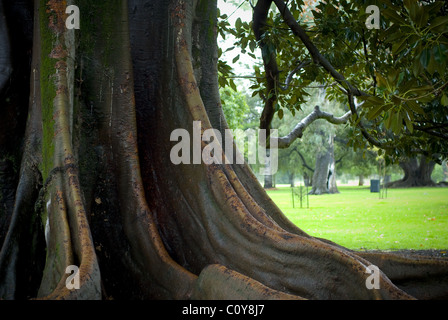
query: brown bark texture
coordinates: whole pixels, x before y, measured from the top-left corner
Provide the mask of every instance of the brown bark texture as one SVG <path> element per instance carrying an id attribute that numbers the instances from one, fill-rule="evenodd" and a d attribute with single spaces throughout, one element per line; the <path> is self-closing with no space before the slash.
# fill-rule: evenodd
<path id="1" fill-rule="evenodd" d="M 221 107 L 217 80 L 216 1 L 150 0 L 67 1 L 35 0 L 15 2 L 25 6 L 14 12 L 16 21 L 34 16 L 31 31 L 9 28 L 10 38 L 20 42 L 31 61 L 23 73 L 29 81 L 10 82 L 8 94 L 2 96 L 0 110 L 6 125 L 0 128 L 1 155 L 0 170 L 1 207 L 0 298 L 6 299 L 382 299 L 446 298 L 448 294 L 448 264 L 446 260 L 378 253 L 357 253 L 325 240 L 312 237 L 290 222 L 268 196 L 246 164 L 173 164 L 170 159 L 170 134 L 174 129 L 183 128 L 192 133 L 192 121 L 201 121 L 202 132 L 211 127 L 221 131 L 227 128 Z M 65 8 L 72 4 L 79 6 L 82 18 L 80 29 L 67 29 Z M 369 289 L 367 267 L 373 264 L 380 268 L 378 289 Z M 72 277 L 66 266 L 78 267 L 79 287 L 74 289 L 66 284 Z M 12 129 L 16 140 L 13 144 L 5 142 Z M 26 115 L 21 117 L 7 111 L 14 107 Z M 22 61 L 12 63 L 13 68 L 27 63 L 25 53 Z M 19 35 L 33 34 L 29 44 Z M 11 40 L 13 52 L 20 47 Z M 201 150 L 207 146 L 207 141 L 201 141 Z"/>

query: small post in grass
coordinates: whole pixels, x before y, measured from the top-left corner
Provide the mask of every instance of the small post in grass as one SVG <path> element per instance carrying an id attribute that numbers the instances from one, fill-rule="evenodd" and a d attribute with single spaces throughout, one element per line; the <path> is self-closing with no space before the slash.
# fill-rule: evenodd
<path id="1" fill-rule="evenodd" d="M 309 208 L 308 188 L 308 186 L 307 186 L 304 188 L 304 186 L 300 184 L 297 191 L 296 191 L 294 187 L 291 187 L 291 193 L 293 208 L 295 208 L 295 203 L 294 198 L 295 194 L 299 199 L 300 203 L 300 208 L 303 208 L 303 204 L 305 195 L 306 195 L 306 197 L 307 208 Z M 306 187 L 306 190 L 303 189 L 305 189 Z"/>
<path id="2" fill-rule="evenodd" d="M 293 187 L 292 185 L 291 190 L 292 204 L 293 208 L 295 208 L 294 201 L 294 185 Z"/>
<path id="3" fill-rule="evenodd" d="M 379 159 L 378 167 L 380 183 L 379 186 L 379 199 L 383 199 L 387 198 L 387 183 L 389 182 L 386 175 L 387 171 L 387 166 L 384 159 L 382 158 Z M 381 185 L 381 181 L 383 181 L 383 185 Z"/>

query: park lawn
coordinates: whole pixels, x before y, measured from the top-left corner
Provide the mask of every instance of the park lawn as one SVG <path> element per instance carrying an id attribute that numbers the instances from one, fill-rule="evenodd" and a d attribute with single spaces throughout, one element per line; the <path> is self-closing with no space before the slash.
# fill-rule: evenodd
<path id="1" fill-rule="evenodd" d="M 290 220 L 310 235 L 327 239 L 353 250 L 374 249 L 387 250 L 410 249 L 424 250 L 429 249 L 448 249 L 448 188 L 425 188 L 387 189 L 387 197 L 380 199 L 378 193 L 371 193 L 369 187 L 338 187 L 340 193 L 329 195 L 309 195 L 309 210 L 305 201 L 301 210 L 298 197 L 295 198 L 295 209 L 292 205 L 291 188 L 287 187 L 282 187 L 266 191 Z"/>

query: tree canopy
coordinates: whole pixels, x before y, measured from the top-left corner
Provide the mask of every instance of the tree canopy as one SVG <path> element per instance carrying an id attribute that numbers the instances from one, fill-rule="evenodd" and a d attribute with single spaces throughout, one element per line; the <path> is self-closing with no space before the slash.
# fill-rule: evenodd
<path id="1" fill-rule="evenodd" d="M 254 66 L 254 79 L 251 89 L 254 95 L 259 94 L 265 104 L 260 121 L 260 128 L 269 128 L 275 114 L 281 119 L 286 108 L 293 113 L 302 109 L 308 101 L 307 87 L 318 85 L 327 89 L 327 99 L 345 104 L 347 113 L 340 117 L 316 111 L 313 115 L 314 119 L 323 118 L 335 123 L 349 123 L 353 128 L 349 144 L 356 149 L 375 146 L 385 156 L 388 163 L 401 157 L 422 154 L 439 162 L 448 157 L 448 97 L 447 67 L 448 41 L 448 5 L 443 1 L 402 1 L 378 0 L 367 3 L 363 0 L 347 1 L 299 1 L 261 0 L 256 2 L 249 1 L 253 10 L 253 22 L 244 22 L 238 19 L 233 27 L 224 18 L 219 25 L 221 32 L 228 32 L 237 38 L 235 44 L 250 55 L 262 55 L 264 66 Z M 373 13 L 367 11 L 367 6 L 374 4 L 379 10 L 378 29 L 369 27 L 366 23 Z M 292 134 L 290 141 L 301 137 L 306 124 L 301 131 Z M 220 69 L 224 78 L 230 70 L 224 63 Z"/>

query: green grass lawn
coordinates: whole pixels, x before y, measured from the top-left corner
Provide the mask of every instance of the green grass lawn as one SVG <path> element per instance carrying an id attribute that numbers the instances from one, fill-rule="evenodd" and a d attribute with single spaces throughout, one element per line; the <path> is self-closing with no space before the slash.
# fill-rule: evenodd
<path id="1" fill-rule="evenodd" d="M 281 187 L 276 190 L 268 190 L 268 193 L 289 219 L 310 235 L 328 239 L 348 248 L 357 250 L 362 249 L 379 249 L 383 250 L 412 249 L 422 250 L 429 249 L 448 249 L 448 188 L 431 188 L 387 189 L 387 198 L 379 199 L 379 193 L 371 193 L 369 188 L 363 187 L 338 187 L 340 194 L 309 196 L 309 209 L 306 209 L 306 202 L 301 210 L 297 196 L 295 200 L 295 209 L 292 205 L 291 189 L 287 187 Z"/>

